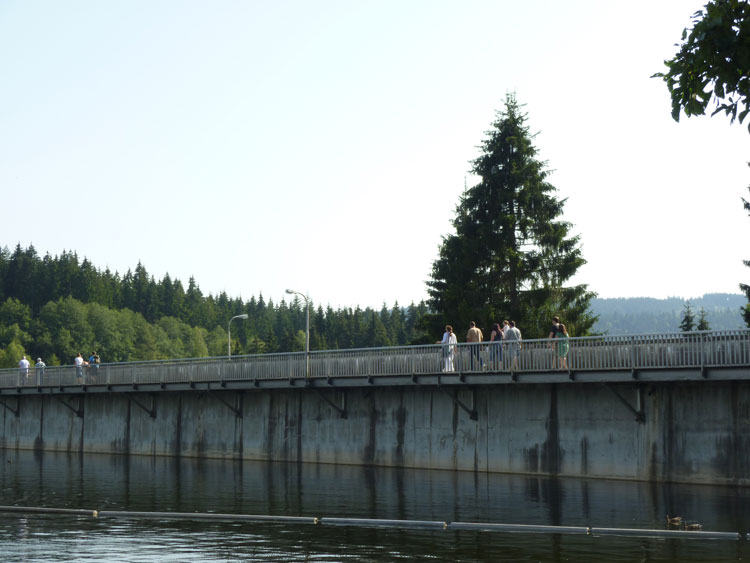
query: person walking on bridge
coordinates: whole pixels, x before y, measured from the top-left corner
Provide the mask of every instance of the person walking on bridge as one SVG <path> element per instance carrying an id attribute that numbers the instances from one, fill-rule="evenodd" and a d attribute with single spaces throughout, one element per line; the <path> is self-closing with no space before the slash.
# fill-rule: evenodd
<path id="1" fill-rule="evenodd" d="M 568 337 L 569 337 L 565 324 L 559 323 L 556 335 L 556 344 L 555 346 L 560 366 L 560 369 L 566 370 L 568 369 L 567 358 L 569 351 L 569 344 Z"/>
<path id="2" fill-rule="evenodd" d="M 100 358 L 95 350 L 91 354 L 88 360 L 91 382 L 96 381 L 96 376 L 98 375 L 98 371 L 100 362 Z"/>
<path id="3" fill-rule="evenodd" d="M 85 362 L 83 358 L 82 353 L 79 352 L 76 357 L 74 361 L 76 372 L 76 377 L 77 383 L 83 383 L 83 369 Z"/>
<path id="4" fill-rule="evenodd" d="M 20 378 L 28 378 L 29 374 L 29 370 L 30 364 L 25 355 L 24 355 L 19 362 L 19 374 Z M 20 379 L 19 384 L 20 386 Z"/>
<path id="5" fill-rule="evenodd" d="M 498 370 L 498 371 L 502 369 L 502 348 L 504 337 L 504 331 L 497 322 L 493 326 L 491 334 L 491 340 L 489 356 L 490 369 Z"/>
<path id="6" fill-rule="evenodd" d="M 521 332 L 516 326 L 516 322 L 512 320 L 508 322 L 510 327 L 506 332 L 505 339 L 508 343 L 508 351 L 512 359 L 510 371 L 516 371 L 519 367 L 519 360 L 522 337 Z"/>
<path id="7" fill-rule="evenodd" d="M 438 342 L 443 345 L 442 349 L 443 365 L 442 371 L 446 372 L 451 371 L 449 372 L 455 371 L 454 360 L 457 344 L 457 339 L 454 333 L 451 325 L 446 325 L 442 341 Z"/>
<path id="8" fill-rule="evenodd" d="M 483 340 L 483 333 L 476 325 L 474 321 L 471 321 L 469 329 L 466 336 L 466 340 L 469 345 L 471 354 L 470 359 L 470 368 L 473 372 L 475 368 L 475 360 L 478 360 L 479 367 L 481 370 L 484 366 L 481 354 L 480 344 Z"/>
<path id="9" fill-rule="evenodd" d="M 46 365 L 41 358 L 37 358 L 35 366 L 36 382 L 37 386 L 41 386 L 42 384 L 44 372 Z"/>
<path id="10" fill-rule="evenodd" d="M 552 320 L 552 324 L 550 330 L 549 339 L 552 340 L 556 338 L 559 330 L 560 324 L 559 317 L 555 316 Z M 557 369 L 558 365 L 557 361 L 557 357 L 553 352 L 552 359 L 552 369 Z M 553 345 L 551 341 L 547 346 L 549 349 Z"/>

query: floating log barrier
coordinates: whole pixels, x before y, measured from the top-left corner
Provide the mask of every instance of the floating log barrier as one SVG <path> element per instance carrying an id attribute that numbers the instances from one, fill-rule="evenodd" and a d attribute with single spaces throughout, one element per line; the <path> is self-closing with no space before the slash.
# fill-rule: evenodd
<path id="1" fill-rule="evenodd" d="M 277 522 L 308 524 L 318 524 L 318 518 L 314 517 L 306 517 L 284 516 L 210 513 L 158 512 L 151 511 L 147 512 L 131 511 L 98 511 L 98 517 L 103 518 L 140 518 L 163 519 L 180 519 L 234 521 Z"/>
<path id="2" fill-rule="evenodd" d="M 617 528 L 601 528 L 591 527 L 591 535 L 609 535 L 630 536 L 647 537 L 705 539 L 726 539 L 737 540 L 741 539 L 741 535 L 736 532 L 702 531 L 678 530 L 639 529 Z"/>
<path id="3" fill-rule="evenodd" d="M 45 514 L 59 514 L 76 515 L 93 517 L 97 517 L 97 511 L 88 509 L 75 509 L 59 508 L 37 507 L 13 506 L 0 506 L 0 512 L 36 513 Z"/>
<path id="4" fill-rule="evenodd" d="M 558 534 L 580 534 L 585 535 L 589 533 L 590 528 L 586 527 L 564 526 L 538 525 L 514 524 L 492 523 L 475 523 L 453 522 L 446 525 L 448 530 L 473 530 L 484 531 L 507 532 L 553 533 Z"/>
<path id="5" fill-rule="evenodd" d="M 349 526 L 370 527 L 407 528 L 440 529 L 445 529 L 447 526 L 446 522 L 440 521 L 406 520 L 376 519 L 352 518 L 319 518 L 319 524 L 324 525 Z"/>
<path id="6" fill-rule="evenodd" d="M 235 514 L 202 512 L 115 511 L 101 510 L 14 506 L 0 506 L 0 513 L 52 514 L 82 516 L 97 518 L 144 518 L 166 520 L 190 520 L 281 523 L 363 527 L 467 531 L 563 534 L 594 535 L 601 536 L 607 535 L 683 539 L 739 540 L 743 538 L 750 540 L 750 534 L 743 535 L 736 532 L 643 529 L 631 528 L 607 528 L 576 526 L 560 526 L 496 523 L 447 522 L 441 521 L 329 517 L 309 517 Z"/>

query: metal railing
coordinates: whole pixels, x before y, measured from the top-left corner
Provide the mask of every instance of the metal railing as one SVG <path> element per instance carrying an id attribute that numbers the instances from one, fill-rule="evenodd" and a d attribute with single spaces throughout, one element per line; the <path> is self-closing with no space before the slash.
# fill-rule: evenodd
<path id="1" fill-rule="evenodd" d="M 567 369 L 572 371 L 731 367 L 750 366 L 750 330 L 729 330 L 619 336 L 601 336 L 568 338 L 566 351 L 559 340 L 542 339 L 499 343 L 459 344 L 451 349 L 441 344 L 416 346 L 320 351 L 310 352 L 310 378 L 416 375 L 441 373 L 514 372 L 540 372 Z M 101 364 L 78 368 L 71 366 L 21 369 L 13 368 L 0 370 L 0 388 L 29 387 L 70 387 L 80 385 L 160 384 L 217 381 L 278 379 L 304 379 L 306 375 L 305 352 L 290 353 L 187 359 Z M 563 354 L 567 365 L 563 367 L 560 359 Z"/>

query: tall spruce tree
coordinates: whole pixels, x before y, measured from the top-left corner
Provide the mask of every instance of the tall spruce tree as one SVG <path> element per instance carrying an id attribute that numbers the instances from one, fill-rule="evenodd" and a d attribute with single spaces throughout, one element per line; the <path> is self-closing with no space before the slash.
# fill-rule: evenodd
<path id="1" fill-rule="evenodd" d="M 584 262 L 579 245 L 579 237 L 570 235 L 572 225 L 561 218 L 565 201 L 556 197 L 556 188 L 547 182 L 546 163 L 537 159 L 537 151 L 526 123 L 527 117 L 512 93 L 506 97 L 504 110 L 497 113 L 497 117 L 481 146 L 482 153 L 473 163 L 472 172 L 481 178 L 479 183 L 466 191 L 459 202 L 453 222 L 456 232 L 444 238 L 428 282 L 429 304 L 435 313 L 431 330 L 438 331 L 441 323 L 451 323 L 461 331 L 472 319 L 487 331 L 493 322 L 511 319 L 516 320 L 526 339 L 547 336 L 552 316 L 558 315 L 571 333 L 577 336 L 588 334 L 596 318 L 590 311 L 590 300 L 596 295 L 584 285 L 565 286 Z"/>

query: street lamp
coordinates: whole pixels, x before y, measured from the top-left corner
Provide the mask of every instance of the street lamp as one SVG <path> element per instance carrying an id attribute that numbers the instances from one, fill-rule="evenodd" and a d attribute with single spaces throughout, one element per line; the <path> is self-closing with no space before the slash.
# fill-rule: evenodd
<path id="1" fill-rule="evenodd" d="M 242 319 L 248 319 L 249 314 L 240 314 L 230 318 L 228 325 L 228 357 L 231 358 L 231 324 L 232 320 L 239 318 Z"/>
<path id="2" fill-rule="evenodd" d="M 309 364 L 310 347 L 309 340 L 310 335 L 309 324 L 309 301 L 308 297 L 299 292 L 295 291 L 291 289 L 286 289 L 286 294 L 295 294 L 301 297 L 305 301 L 306 307 L 306 344 L 305 346 L 306 356 L 305 377 L 308 378 L 310 373 Z"/>

